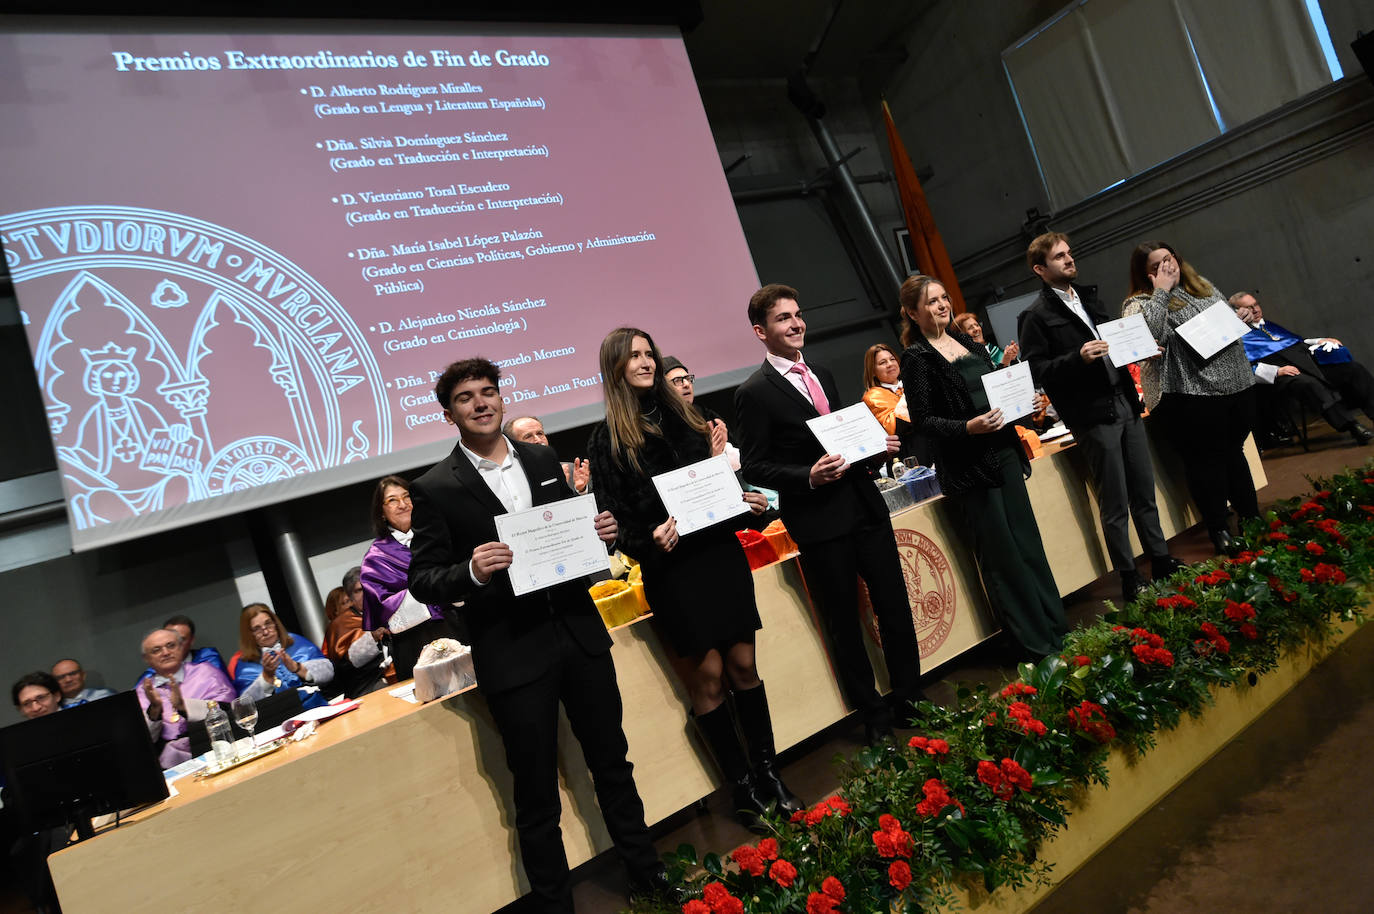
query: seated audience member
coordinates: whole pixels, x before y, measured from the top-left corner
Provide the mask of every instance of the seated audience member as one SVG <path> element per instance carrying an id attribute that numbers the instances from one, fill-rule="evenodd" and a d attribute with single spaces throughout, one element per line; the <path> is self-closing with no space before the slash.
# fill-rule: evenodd
<path id="1" fill-rule="evenodd" d="M 188 720 L 204 720 L 208 701 L 231 702 L 236 696 L 233 685 L 224 672 L 211 663 L 185 660 L 185 640 L 179 632 L 168 629 L 155 629 L 142 640 L 142 656 L 155 672 L 135 689 L 163 769 L 171 768 L 191 757 L 187 728 Z"/>
<path id="2" fill-rule="evenodd" d="M 893 347 L 883 342 L 872 346 L 865 352 L 863 375 L 864 394 L 863 399 L 888 434 L 901 434 L 897 429 L 898 420 L 910 421 L 904 396 L 900 374 L 900 358 Z"/>
<path id="3" fill-rule="evenodd" d="M 1335 429 L 1348 434 L 1358 445 L 1374 441 L 1374 433 L 1359 422 L 1351 408 L 1357 408 L 1374 419 L 1374 375 L 1352 357 L 1348 350 L 1335 338 L 1304 338 L 1280 325 L 1265 320 L 1263 310 L 1255 295 L 1247 291 L 1231 295 L 1228 302 L 1251 328 L 1242 339 L 1247 357 L 1259 382 L 1272 386 L 1276 392 L 1292 396 L 1320 415 Z"/>
<path id="4" fill-rule="evenodd" d="M 541 421 L 535 416 L 520 416 L 507 421 L 502 429 L 502 433 L 511 440 L 551 447 Z M 590 480 L 590 463 L 582 458 L 576 458 L 571 462 L 562 462 L 565 478 L 578 494 L 586 493 Z"/>
<path id="5" fill-rule="evenodd" d="M 408 575 L 411 561 L 412 507 L 408 481 L 399 476 L 387 476 L 380 480 L 374 490 L 371 506 L 371 521 L 376 538 L 363 559 L 361 570 L 364 603 L 362 628 L 374 632 L 384 627 L 392 634 L 391 652 L 398 680 L 410 679 L 423 647 L 438 638 L 452 638 L 467 644 L 464 631 L 438 605 L 426 605 L 413 598 L 409 592 Z"/>
<path id="6" fill-rule="evenodd" d="M 324 606 L 324 610 L 327 622 L 332 623 L 350 604 L 345 589 L 340 586 L 334 588 L 327 594 Z M 324 653 L 328 656 L 327 646 Z"/>
<path id="7" fill-rule="evenodd" d="M 26 719 L 32 719 L 48 715 L 61 709 L 62 692 L 58 682 L 51 674 L 37 671 L 21 677 L 12 687 L 12 700 L 15 706 Z"/>
<path id="8" fill-rule="evenodd" d="M 391 662 L 387 639 L 390 633 L 384 626 L 372 631 L 363 630 L 361 567 L 355 566 L 345 573 L 342 586 L 332 591 L 344 595 L 341 607 L 331 618 L 323 647 L 325 655 L 335 666 L 336 683 L 348 697 L 353 698 L 379 688 L 384 683 L 394 682 L 396 677 L 394 666 Z"/>
<path id="9" fill-rule="evenodd" d="M 274 612 L 263 603 L 254 603 L 244 608 L 240 616 L 240 650 L 231 657 L 229 667 L 237 694 L 259 699 L 273 694 L 278 688 L 297 688 L 304 708 L 318 707 L 327 703 L 319 687 L 332 681 L 334 673 L 333 665 L 313 643 L 298 634 L 288 632 Z"/>
<path id="10" fill-rule="evenodd" d="M 188 615 L 178 614 L 171 617 L 164 622 L 163 627 L 177 632 L 183 637 L 188 659 L 197 663 L 210 663 L 228 675 L 227 668 L 220 652 L 214 647 L 195 647 L 196 629 L 193 621 Z M 139 681 L 155 674 L 150 667 L 141 674 Z"/>
<path id="11" fill-rule="evenodd" d="M 62 696 L 61 705 L 64 709 L 114 695 L 115 691 L 107 688 L 93 687 L 86 687 L 86 675 L 78 660 L 68 658 L 59 661 L 52 667 L 52 675 L 60 687 Z"/>
<path id="12" fill-rule="evenodd" d="M 964 312 L 954 317 L 953 322 L 955 328 L 968 335 L 977 343 L 984 346 L 996 367 L 1001 368 L 1006 367 L 1020 357 L 1019 345 L 1013 340 L 1004 351 L 994 344 L 985 342 L 982 326 L 975 315 L 970 312 Z"/>

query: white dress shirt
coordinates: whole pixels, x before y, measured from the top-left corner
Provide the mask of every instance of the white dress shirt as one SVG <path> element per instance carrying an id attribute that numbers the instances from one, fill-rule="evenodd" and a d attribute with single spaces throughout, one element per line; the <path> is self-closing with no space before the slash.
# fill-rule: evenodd
<path id="1" fill-rule="evenodd" d="M 1066 292 L 1057 288 L 1051 287 L 1060 300 L 1085 324 L 1096 339 L 1102 339 L 1093 322 L 1087 314 L 1076 291 L 1072 287 Z"/>
<path id="2" fill-rule="evenodd" d="M 814 406 L 814 402 L 808 389 L 803 374 L 792 370 L 796 364 L 806 364 L 800 353 L 795 361 L 767 352 L 766 359 L 806 400 Z M 819 377 L 816 381 L 819 385 Z M 808 365 L 806 370 L 810 370 Z"/>
<path id="3" fill-rule="evenodd" d="M 515 449 L 509 439 L 505 438 L 507 453 L 501 464 L 475 454 L 459 440 L 459 447 L 497 498 L 508 511 L 515 511 L 532 506 L 532 496 L 529 482 Z M 471 580 L 480 587 L 490 582 L 480 582 L 470 559 L 469 570 Z"/>

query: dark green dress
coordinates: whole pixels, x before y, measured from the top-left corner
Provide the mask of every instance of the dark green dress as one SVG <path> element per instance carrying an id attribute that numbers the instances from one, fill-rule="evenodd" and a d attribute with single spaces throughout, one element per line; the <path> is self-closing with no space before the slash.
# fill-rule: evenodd
<path id="1" fill-rule="evenodd" d="M 948 498 L 960 518 L 962 530 L 975 556 L 990 604 L 1026 651 L 1037 657 L 1059 652 L 1067 625 L 1063 603 L 1044 551 L 1039 529 L 1024 483 L 1014 430 L 1010 428 L 983 437 L 994 450 L 999 468 L 1000 485 L 986 488 L 976 487 Z M 967 355 L 953 362 L 979 415 L 990 407 L 980 378 L 990 370 L 984 360 Z"/>

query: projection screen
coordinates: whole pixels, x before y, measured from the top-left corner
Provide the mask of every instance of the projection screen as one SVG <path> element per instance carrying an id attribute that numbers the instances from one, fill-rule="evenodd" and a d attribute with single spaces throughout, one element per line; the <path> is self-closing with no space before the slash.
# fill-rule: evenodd
<path id="1" fill-rule="evenodd" d="M 437 459 L 455 440 L 432 394 L 434 378 L 452 360 L 481 355 L 500 364 L 507 415 L 537 414 L 555 429 L 600 418 L 602 397 L 596 351 L 608 329 L 641 325 L 694 368 L 707 390 L 738 380 L 760 357 L 743 312 L 757 280 L 681 39 L 668 28 L 432 31 L 432 26 L 324 28 L 182 21 L 163 23 L 5 23 L 0 33 L 0 110 L 4 116 L 0 235 L 31 345 L 78 550 L 276 502 Z"/>

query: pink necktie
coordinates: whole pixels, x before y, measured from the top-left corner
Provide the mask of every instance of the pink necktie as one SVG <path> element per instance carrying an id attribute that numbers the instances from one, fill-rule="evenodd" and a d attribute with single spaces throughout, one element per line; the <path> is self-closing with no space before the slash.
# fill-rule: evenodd
<path id="1" fill-rule="evenodd" d="M 790 371 L 798 373 L 802 376 L 812 402 L 819 414 L 824 415 L 830 412 L 828 401 L 820 385 L 805 364 L 799 361 L 792 366 Z"/>

